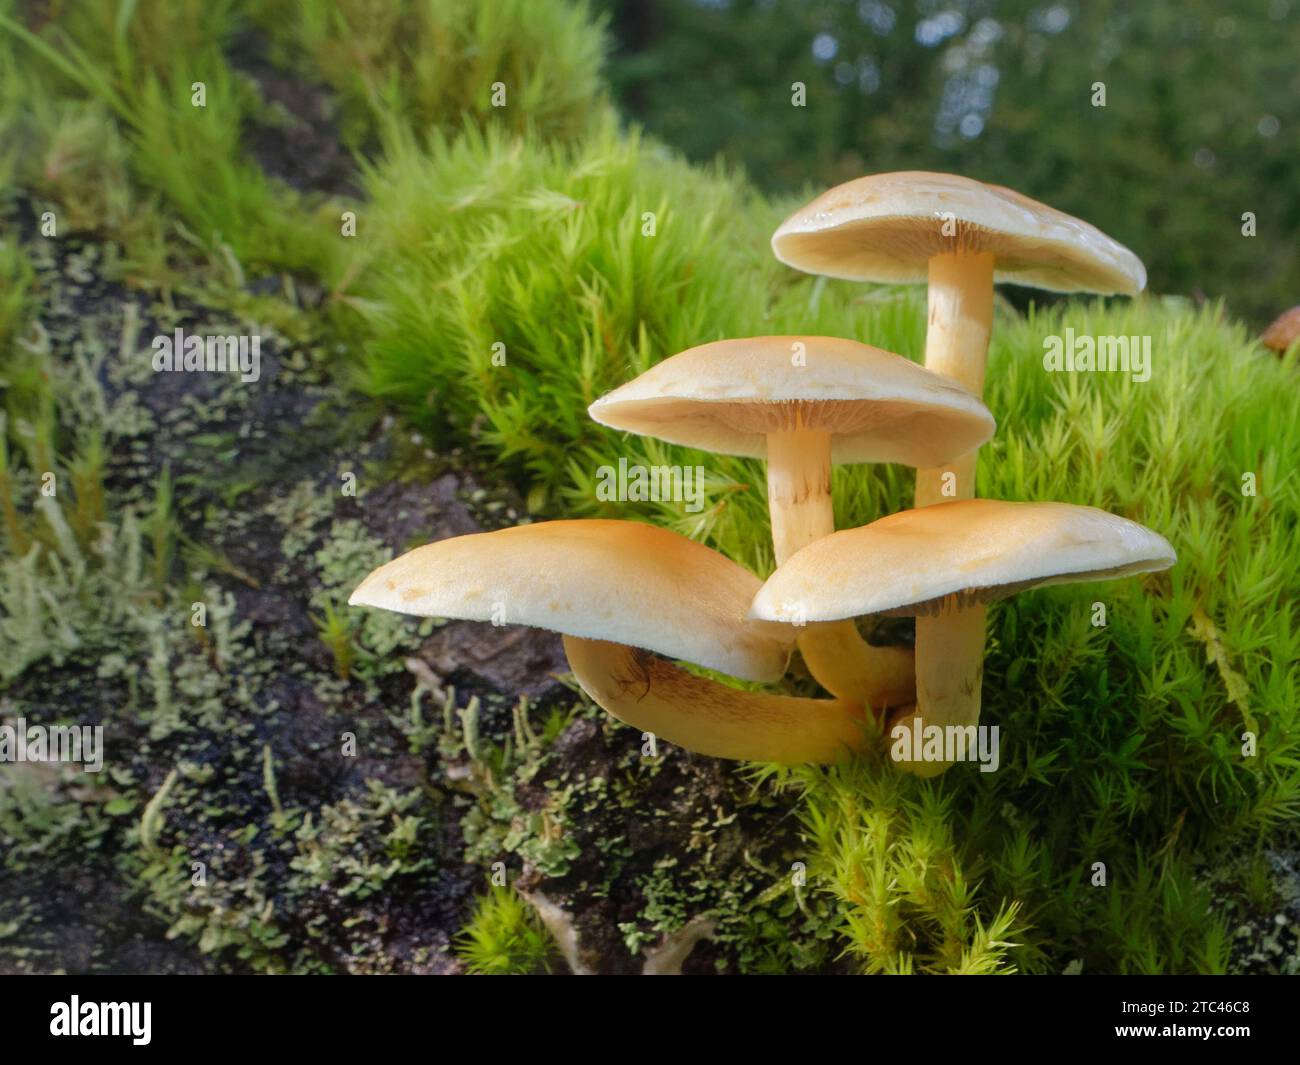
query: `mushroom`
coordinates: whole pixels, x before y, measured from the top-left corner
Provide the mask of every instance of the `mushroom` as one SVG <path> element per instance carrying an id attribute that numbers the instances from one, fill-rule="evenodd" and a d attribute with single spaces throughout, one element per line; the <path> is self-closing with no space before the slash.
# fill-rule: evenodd
<path id="1" fill-rule="evenodd" d="M 1061 503 L 1022 503 L 972 499 L 899 512 L 860 528 L 838 532 L 809 545 L 776 570 L 755 596 L 750 613 L 752 619 L 780 622 L 794 614 L 828 622 L 872 613 L 917 615 L 917 707 L 895 712 L 891 722 L 916 714 L 926 726 L 973 725 L 979 718 L 982 678 L 985 604 L 1026 589 L 1054 584 L 1115 578 L 1167 568 L 1176 562 L 1176 553 L 1163 537 L 1139 524 L 1094 508 Z M 979 618 L 980 632 L 971 625 L 923 628 L 918 621 L 928 616 L 943 616 L 960 607 L 967 618 Z M 937 775 L 947 764 L 908 764 L 919 776 Z"/>
<path id="2" fill-rule="evenodd" d="M 697 752 L 727 758 L 785 762 L 832 761 L 844 750 L 864 745 L 866 718 L 860 701 L 801 698 L 735 688 L 689 672 L 651 653 L 682 659 L 747 680 L 774 681 L 783 675 L 789 652 L 788 629 L 750 621 L 745 616 L 761 582 L 747 570 L 710 549 L 669 530 L 630 521 L 583 520 L 546 522 L 451 538 L 417 548 L 373 571 L 350 596 L 349 603 L 418 615 L 529 625 L 562 633 L 569 662 L 582 688 L 604 709 L 630 725 Z"/>
<path id="3" fill-rule="evenodd" d="M 1062 292 L 1134 295 L 1146 286 L 1145 269 L 1135 254 L 1094 227 L 1007 188 L 947 174 L 914 171 L 868 175 L 833 188 L 787 218 L 771 238 L 777 259 L 805 272 L 855 280 L 888 283 L 928 282 L 929 311 L 925 367 L 953 379 L 977 397 L 982 396 L 995 280 Z M 942 469 L 918 470 L 916 506 L 941 501 Z M 955 464 L 957 500 L 974 495 L 975 452 Z"/>
<path id="4" fill-rule="evenodd" d="M 1296 306 L 1284 312 L 1268 326 L 1259 339 L 1265 346 L 1280 353 L 1285 353 L 1300 337 L 1300 306 Z"/>
<path id="5" fill-rule="evenodd" d="M 1062 292 L 1133 295 L 1145 287 L 1146 275 L 1141 261 L 1129 250 L 1090 225 L 1004 187 L 945 173 L 899 172 L 862 177 L 833 188 L 790 216 L 773 234 L 772 247 L 777 259 L 805 272 L 855 280 L 890 283 L 929 281 L 925 367 L 956 381 L 979 398 L 983 392 L 995 280 Z M 924 690 L 947 666 L 965 678 L 983 660 L 984 610 L 967 611 L 953 610 L 917 621 L 916 666 L 919 698 L 931 706 L 942 697 L 942 689 Z M 916 507 L 974 496 L 977 450 L 947 465 L 917 470 Z M 929 647 L 967 648 L 966 659 L 943 664 L 925 660 Z M 954 475 L 953 490 L 944 495 L 944 473 Z"/>
<path id="6" fill-rule="evenodd" d="M 896 354 L 850 340 L 813 336 L 774 336 L 720 341 L 695 347 L 666 359 L 591 405 L 589 415 L 601 424 L 717 453 L 766 457 L 769 507 L 776 561 L 779 566 L 807 544 L 835 531 L 829 481 L 832 462 L 897 462 L 913 466 L 941 464 L 976 447 L 991 436 L 995 423 L 984 405 L 964 389 Z M 834 626 L 814 626 L 799 634 L 799 645 L 810 671 L 833 695 L 864 700 L 878 709 L 914 699 L 914 669 L 910 650 L 867 645 L 850 621 Z"/>

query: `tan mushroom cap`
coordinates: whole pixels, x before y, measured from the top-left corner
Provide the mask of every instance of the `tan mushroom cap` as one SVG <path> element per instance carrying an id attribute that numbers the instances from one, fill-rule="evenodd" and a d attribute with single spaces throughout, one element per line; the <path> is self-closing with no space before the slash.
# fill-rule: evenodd
<path id="1" fill-rule="evenodd" d="M 1266 347 L 1279 352 L 1284 352 L 1300 338 L 1300 306 L 1295 306 L 1284 312 L 1268 326 L 1259 339 Z"/>
<path id="2" fill-rule="evenodd" d="M 1132 295 L 1146 287 L 1146 269 L 1134 253 L 1089 224 L 1007 188 L 949 174 L 909 171 L 865 176 L 833 188 L 788 217 L 772 236 L 772 249 L 779 260 L 802 271 L 846 279 L 888 283 L 925 282 L 928 262 L 933 256 L 952 251 L 991 252 L 995 255 L 995 280 L 1055 291 Z M 951 218 L 956 230 L 944 233 L 944 221 Z"/>
<path id="3" fill-rule="evenodd" d="M 1091 507 L 1059 503 L 1025 503 L 970 499 L 899 512 L 857 529 L 836 532 L 803 548 L 778 568 L 755 597 L 750 617 L 773 621 L 829 621 L 875 613 L 928 614 L 945 605 L 967 605 L 999 599 L 1031 587 L 1119 577 L 1167 568 L 1176 562 L 1176 553 L 1164 538 L 1140 524 Z"/>
<path id="4" fill-rule="evenodd" d="M 959 385 L 896 354 L 847 339 L 815 336 L 773 336 L 724 340 L 692 348 L 666 359 L 592 404 L 588 413 L 600 424 L 717 453 L 766 457 L 768 433 L 798 428 L 829 431 L 834 462 L 893 462 L 916 466 L 939 465 L 982 444 L 992 435 L 996 422 L 982 402 Z"/>
<path id="5" fill-rule="evenodd" d="M 746 569 L 707 547 L 671 531 L 631 521 L 569 520 L 532 524 L 457 537 L 416 548 L 372 572 L 352 594 L 349 605 L 371 606 L 414 615 L 529 625 L 573 636 L 616 642 L 689 661 L 745 679 L 771 682 L 783 674 L 788 656 L 787 636 L 775 628 L 747 620 L 748 607 L 761 582 Z"/>

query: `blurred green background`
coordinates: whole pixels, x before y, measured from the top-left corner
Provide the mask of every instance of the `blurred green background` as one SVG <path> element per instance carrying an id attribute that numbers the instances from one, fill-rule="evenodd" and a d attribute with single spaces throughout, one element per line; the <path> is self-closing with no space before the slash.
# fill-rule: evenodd
<path id="1" fill-rule="evenodd" d="M 743 166 L 755 183 L 772 194 L 812 191 L 862 174 L 899 169 L 937 169 L 1005 184 L 1091 222 L 1134 249 L 1147 265 L 1153 291 L 1227 300 L 1231 312 L 1259 325 L 1300 300 L 1300 178 L 1300 0 L 1183 0 L 1177 3 L 1088 0 L 598 0 L 615 43 L 607 72 L 623 112 L 697 161 L 720 156 Z M 791 106 L 791 85 L 800 80 L 808 87 L 806 107 Z M 1243 236 L 1244 213 L 1254 213 L 1256 236 Z M 1093 105 L 1096 83 L 1104 84 L 1105 106 Z"/>

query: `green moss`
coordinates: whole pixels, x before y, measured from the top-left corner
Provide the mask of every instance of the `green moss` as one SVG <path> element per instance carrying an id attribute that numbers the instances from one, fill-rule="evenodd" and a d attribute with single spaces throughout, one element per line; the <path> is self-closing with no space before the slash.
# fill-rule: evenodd
<path id="1" fill-rule="evenodd" d="M 509 887 L 491 889 L 479 899 L 469 922 L 457 938 L 457 954 L 471 975 L 525 975 L 552 971 L 556 963 L 554 944 L 550 934 L 542 925 L 533 907 Z"/>
<path id="2" fill-rule="evenodd" d="M 591 116 L 602 108 L 603 87 L 598 75 L 605 43 L 585 4 L 554 0 L 498 0 L 490 5 L 468 0 L 427 0 L 399 6 L 378 0 L 279 0 L 254 6 L 252 13 L 282 52 L 314 77 L 323 78 L 338 91 L 345 110 L 344 136 L 351 144 L 365 143 L 375 125 L 399 122 L 414 129 L 453 129 L 467 123 L 488 123 L 514 132 L 533 127 L 549 137 L 569 139 L 584 131 Z"/>
<path id="3" fill-rule="evenodd" d="M 359 800 L 346 799 L 321 809 L 318 816 L 308 812 L 295 836 L 297 852 L 290 866 L 306 876 L 306 886 L 328 889 L 344 898 L 364 899 L 383 890 L 394 876 L 428 873 L 432 865 L 420 847 L 428 822 L 419 791 L 401 793 L 372 780 L 367 794 Z"/>
<path id="4" fill-rule="evenodd" d="M 8 61 L 0 70 L 0 93 L 9 100 L 5 118 L 25 150 L 28 184 L 58 203 L 72 229 L 96 229 L 123 242 L 122 276 L 147 284 L 179 283 L 167 245 L 181 239 L 233 272 L 236 287 L 243 287 L 243 270 L 285 270 L 315 277 L 329 277 L 342 249 L 340 206 L 317 197 L 309 204 L 294 190 L 266 176 L 245 154 L 251 117 L 262 109 L 255 84 L 232 71 L 221 49 L 233 27 L 237 4 L 97 2 L 76 7 L 67 20 L 31 29 L 0 7 Z M 174 41 L 196 41 L 188 51 Z M 158 49 L 160 38 L 174 42 Z"/>
<path id="5" fill-rule="evenodd" d="M 24 323 L 28 289 L 31 283 L 32 271 L 29 262 L 13 238 L 0 240 L 0 353 L 5 353 L 5 361 L 12 357 L 9 352 Z"/>

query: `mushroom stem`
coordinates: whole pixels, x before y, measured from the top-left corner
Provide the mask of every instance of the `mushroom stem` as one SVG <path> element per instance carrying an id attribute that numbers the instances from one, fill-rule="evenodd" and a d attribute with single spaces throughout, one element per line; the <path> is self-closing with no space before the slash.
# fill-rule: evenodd
<path id="1" fill-rule="evenodd" d="M 910 648 L 899 646 L 876 646 L 865 642 L 852 619 L 835 622 L 812 624 L 800 631 L 797 644 L 809 671 L 828 691 L 842 698 L 861 699 L 875 710 L 881 711 L 913 701 L 916 694 L 914 654 Z"/>
<path id="2" fill-rule="evenodd" d="M 791 430 L 771 433 L 767 437 L 768 473 L 768 494 L 774 550 L 778 566 L 804 546 L 835 531 L 830 489 L 831 467 L 831 441 L 830 432 L 796 428 Z"/>
<path id="3" fill-rule="evenodd" d="M 849 751 L 865 749 L 871 735 L 862 705 L 849 700 L 812 699 L 737 689 L 688 672 L 669 661 L 642 650 L 617 643 L 564 636 L 564 645 L 570 666 L 584 691 L 601 707 L 624 723 L 700 754 L 733 759 L 788 763 L 830 763 Z"/>
<path id="4" fill-rule="evenodd" d="M 893 729 L 901 725 L 920 728 L 976 725 L 980 715 L 985 637 L 986 607 L 982 604 L 964 608 L 948 607 L 937 615 L 916 617 L 916 670 L 917 704 L 893 712 L 886 730 L 886 744 L 891 742 Z M 902 760 L 897 765 L 921 777 L 937 776 L 951 766 L 951 762 Z"/>
<path id="5" fill-rule="evenodd" d="M 954 380 L 977 397 L 982 397 L 992 316 L 994 273 L 994 254 L 954 252 L 932 257 L 928 265 L 928 321 L 924 367 Z M 977 451 L 972 451 L 944 467 L 917 470 L 915 501 L 917 507 L 974 496 Z M 942 495 L 944 472 L 956 474 L 955 494 Z"/>
<path id="6" fill-rule="evenodd" d="M 982 397 L 992 317 L 994 254 L 957 252 L 934 256 L 928 263 L 928 317 L 925 366 L 956 381 L 977 397 Z M 909 717 L 920 717 L 922 725 L 975 725 L 979 719 L 985 645 L 986 608 L 982 605 L 963 609 L 954 605 L 935 615 L 917 618 L 915 652 L 917 707 L 894 715 L 891 727 Z M 915 507 L 974 497 L 978 449 L 941 468 L 917 469 Z M 900 763 L 905 768 L 923 777 L 938 775 L 950 766 L 944 762 Z M 943 478 L 948 471 L 956 476 L 952 494 L 943 495 Z"/>
<path id="7" fill-rule="evenodd" d="M 775 558 L 778 566 L 803 547 L 835 531 L 831 490 L 831 433 L 798 427 L 767 435 L 768 493 Z M 863 701 L 878 710 L 910 701 L 915 693 L 912 651 L 905 648 L 872 646 L 862 639 L 853 620 L 816 625 L 802 630 L 797 640 L 807 668 L 821 685 L 840 698 Z"/>

